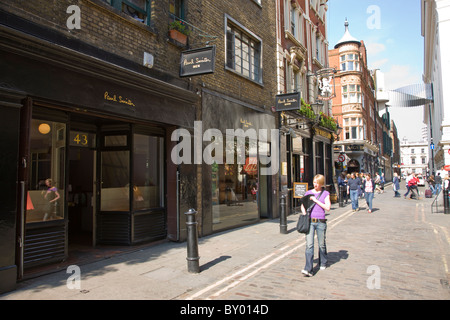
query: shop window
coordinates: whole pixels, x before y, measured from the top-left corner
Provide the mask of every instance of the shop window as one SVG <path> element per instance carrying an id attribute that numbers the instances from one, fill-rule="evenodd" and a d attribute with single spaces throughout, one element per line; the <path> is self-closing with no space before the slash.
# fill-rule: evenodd
<path id="1" fill-rule="evenodd" d="M 130 16 L 134 19 L 140 22 L 144 23 L 148 25 L 150 24 L 150 0 L 103 0 L 107 3 L 118 10 Z"/>
<path id="2" fill-rule="evenodd" d="M 134 210 L 140 210 L 163 207 L 164 203 L 163 190 L 164 172 L 163 168 L 164 144 L 163 138 L 159 137 L 136 134 L 134 136 L 133 167 L 133 204 Z"/>
<path id="3" fill-rule="evenodd" d="M 129 174 L 130 170 L 129 161 L 129 151 L 111 150 L 113 151 L 102 151 L 101 156 L 101 204 L 100 211 L 129 211 Z"/>
<path id="4" fill-rule="evenodd" d="M 62 123 L 33 119 L 31 123 L 30 136 L 30 143 L 31 147 L 30 151 L 31 157 L 27 202 L 26 222 L 29 223 L 64 219 L 64 184 L 66 137 L 66 125 Z"/>
<path id="5" fill-rule="evenodd" d="M 241 26 L 232 23 L 230 19 L 227 19 L 226 34 L 226 68 L 235 72 L 242 76 L 259 83 L 263 82 L 262 81 L 261 68 L 262 70 L 261 53 L 262 41 L 256 36 Z"/>
<path id="6" fill-rule="evenodd" d="M 225 144 L 223 154 L 234 154 L 234 160 L 230 163 L 219 164 L 215 163 L 212 164 L 212 184 L 213 230 L 215 231 L 249 223 L 258 221 L 259 217 L 258 208 L 258 192 L 259 188 L 258 173 L 257 141 L 248 139 L 243 143 L 235 139 L 234 144 Z M 244 144 L 244 148 L 240 147 Z"/>

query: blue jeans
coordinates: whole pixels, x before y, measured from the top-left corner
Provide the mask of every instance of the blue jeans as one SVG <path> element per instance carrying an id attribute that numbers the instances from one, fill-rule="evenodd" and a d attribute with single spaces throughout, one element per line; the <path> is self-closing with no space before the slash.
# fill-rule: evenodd
<path id="1" fill-rule="evenodd" d="M 327 260 L 326 238 L 326 234 L 327 224 L 320 222 L 315 223 L 311 222 L 310 226 L 310 230 L 306 237 L 306 246 L 305 255 L 306 261 L 304 269 L 309 272 L 312 272 L 313 267 L 314 251 L 314 233 L 317 232 L 317 236 L 319 248 L 319 266 L 326 266 L 328 259 Z"/>
<path id="2" fill-rule="evenodd" d="M 366 192 L 365 195 L 365 199 L 368 206 L 369 210 L 372 210 L 372 202 L 374 195 L 374 193 L 372 192 Z"/>
<path id="3" fill-rule="evenodd" d="M 350 197 L 353 211 L 354 210 L 355 210 L 359 207 L 358 202 L 358 190 L 350 190 Z"/>
<path id="4" fill-rule="evenodd" d="M 441 192 L 442 186 L 441 184 L 437 184 L 435 185 L 436 189 L 436 194 L 439 194 Z"/>

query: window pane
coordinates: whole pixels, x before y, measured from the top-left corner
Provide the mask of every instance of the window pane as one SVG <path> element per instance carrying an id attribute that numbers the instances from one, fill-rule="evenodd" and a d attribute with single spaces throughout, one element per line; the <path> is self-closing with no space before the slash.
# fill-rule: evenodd
<path id="1" fill-rule="evenodd" d="M 357 139 L 357 127 L 353 127 L 351 128 L 352 130 L 352 139 Z"/>
<path id="2" fill-rule="evenodd" d="M 235 29 L 231 25 L 227 25 L 227 67 L 233 69 L 240 74 L 248 78 L 259 82 L 260 78 L 261 60 L 260 43 L 251 38 L 245 33 Z M 234 47 L 231 41 L 231 35 L 234 35 Z M 234 65 L 232 65 L 231 60 L 232 55 L 234 59 Z M 234 49 L 234 53 L 230 51 Z"/>
<path id="3" fill-rule="evenodd" d="M 133 179 L 134 183 L 133 190 L 134 197 L 133 201 L 135 210 L 163 207 L 163 174 L 164 170 L 162 169 L 163 161 L 163 138 L 145 135 L 135 134 L 134 137 L 134 167 Z"/>
<path id="4" fill-rule="evenodd" d="M 127 136 L 125 135 L 115 135 L 113 136 L 105 136 L 104 139 L 104 146 L 106 147 L 125 146 L 127 145 Z"/>
<path id="5" fill-rule="evenodd" d="M 31 137 L 30 146 L 31 161 L 29 169 L 29 183 L 28 187 L 26 223 L 55 220 L 64 218 L 64 186 L 66 125 L 62 123 L 32 119 L 30 133 Z"/>
<path id="6" fill-rule="evenodd" d="M 129 156 L 129 151 L 103 151 L 101 154 L 101 211 L 129 211 Z"/>
<path id="7" fill-rule="evenodd" d="M 243 149 L 238 146 L 241 142 L 238 143 L 236 138 L 234 143 L 229 145 L 224 145 L 224 155 L 228 152 L 234 153 L 235 157 L 233 163 L 217 164 L 212 164 L 212 194 L 213 230 L 215 231 L 242 224 L 247 224 L 258 220 L 259 216 L 257 203 L 258 199 L 258 190 L 259 186 L 258 179 L 258 171 L 257 142 L 247 138 Z M 242 163 L 238 163 L 241 150 L 246 153 L 242 155 Z"/>
<path id="8" fill-rule="evenodd" d="M 347 62 L 348 66 L 348 71 L 353 71 L 354 69 L 353 61 L 349 61 Z"/>

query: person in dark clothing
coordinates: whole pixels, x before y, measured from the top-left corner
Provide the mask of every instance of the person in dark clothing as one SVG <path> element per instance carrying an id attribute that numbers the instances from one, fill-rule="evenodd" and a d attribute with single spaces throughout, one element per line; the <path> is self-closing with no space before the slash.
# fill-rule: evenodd
<path id="1" fill-rule="evenodd" d="M 342 187 L 342 194 L 343 200 L 345 200 L 346 205 L 348 202 L 347 185 L 347 181 L 344 173 L 341 173 L 338 178 L 338 186 L 340 190 Z"/>
<path id="2" fill-rule="evenodd" d="M 361 185 L 361 181 L 358 176 L 357 178 L 355 174 L 356 173 L 352 173 L 350 178 L 347 183 L 347 191 L 350 195 L 351 202 L 353 211 L 358 211 L 359 209 L 358 199 L 359 195 L 358 196 L 358 191 Z"/>

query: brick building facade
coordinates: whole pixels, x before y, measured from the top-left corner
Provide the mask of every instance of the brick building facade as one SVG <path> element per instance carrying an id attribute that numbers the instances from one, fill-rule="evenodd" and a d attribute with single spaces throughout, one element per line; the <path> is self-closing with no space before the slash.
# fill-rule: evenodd
<path id="1" fill-rule="evenodd" d="M 0 4 L 0 103 L 5 153 L 1 165 L 7 173 L 2 178 L 2 205 L 0 217 L 3 226 L 0 268 L 1 292 L 9 290 L 33 267 L 67 259 L 73 245 L 94 246 L 98 244 L 130 245 L 162 239 L 183 241 L 186 236 L 184 213 L 190 208 L 196 208 L 200 236 L 278 216 L 278 174 L 262 175 L 261 170 L 268 162 L 261 163 L 259 155 L 266 153 L 276 141 L 259 141 L 257 136 L 246 137 L 241 155 L 235 145 L 239 146 L 238 131 L 277 129 L 278 114 L 272 111 L 277 90 L 276 71 L 275 3 L 255 0 L 239 0 L 232 3 L 208 0 L 189 1 L 183 0 L 152 1 L 146 0 L 79 0 L 71 1 L 4 1 Z M 181 52 L 209 46 L 215 48 L 214 73 L 180 77 Z M 192 137 L 193 152 L 200 145 L 200 152 L 214 145 L 214 162 L 177 161 L 187 154 L 173 152 L 180 142 Z M 190 31 L 186 44 L 169 37 L 169 28 L 176 21 Z M 218 129 L 225 141 L 227 129 L 233 129 L 230 148 L 224 143 L 216 147 L 219 136 L 204 138 L 208 129 Z M 218 158 L 223 147 L 223 155 L 230 151 L 242 156 L 242 162 Z M 195 140 L 196 129 L 200 130 L 200 142 Z"/>
<path id="2" fill-rule="evenodd" d="M 329 53 L 330 66 L 338 71 L 335 78 L 336 90 L 336 96 L 333 100 L 333 115 L 343 129 L 336 142 L 334 150 L 335 167 L 338 174 L 343 171 L 349 172 L 368 172 L 372 174 L 385 172 L 387 181 L 391 180 L 392 171 L 391 165 L 393 145 L 391 135 L 391 121 L 382 96 L 377 94 L 376 72 L 368 69 L 366 46 L 363 41 L 358 40 L 349 33 L 349 24 L 346 20 L 344 35 Z M 344 155 L 344 161 L 338 161 L 339 155 Z"/>

